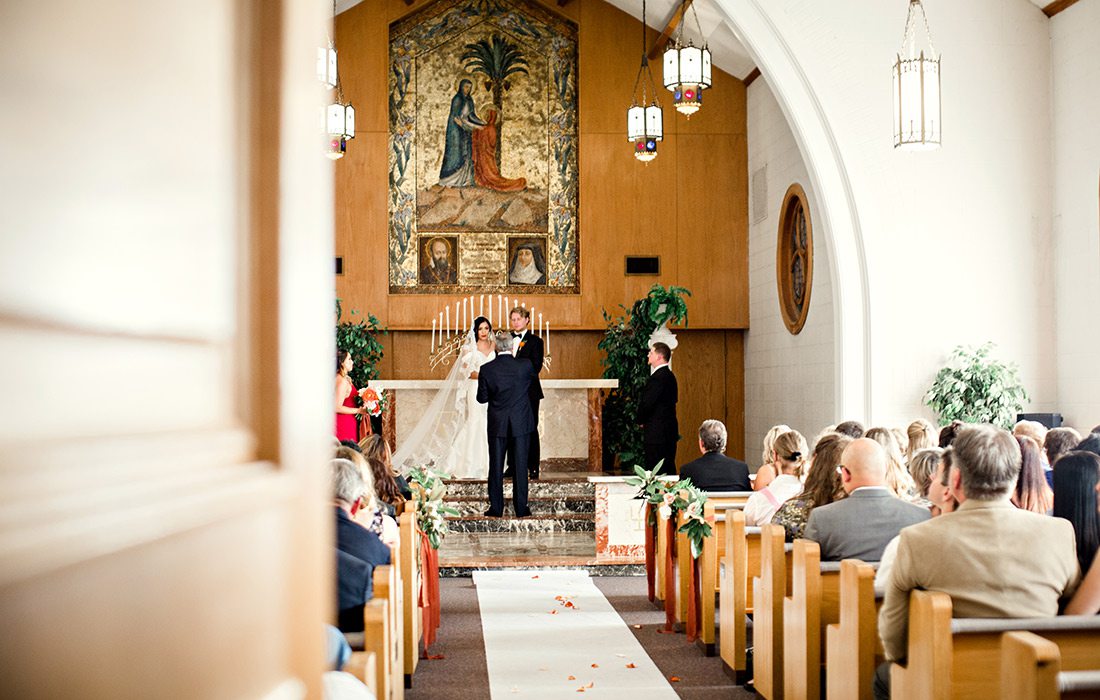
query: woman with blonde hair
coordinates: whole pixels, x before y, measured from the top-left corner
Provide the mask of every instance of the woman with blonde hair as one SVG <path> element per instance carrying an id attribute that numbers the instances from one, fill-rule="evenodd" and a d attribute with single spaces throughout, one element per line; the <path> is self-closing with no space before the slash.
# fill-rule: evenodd
<path id="1" fill-rule="evenodd" d="M 778 473 L 768 486 L 758 490 L 747 501 L 744 512 L 747 525 L 757 526 L 769 523 L 776 512 L 783 503 L 802 491 L 801 472 L 808 456 L 808 447 L 804 437 L 794 430 L 783 433 L 775 439 L 773 445 Z"/>
<path id="2" fill-rule="evenodd" d="M 909 424 L 907 428 L 908 444 L 906 452 L 906 461 L 909 465 L 914 455 L 921 450 L 929 448 L 936 448 L 938 444 L 938 437 L 934 426 L 928 421 L 924 419 L 918 419 Z"/>
<path id="3" fill-rule="evenodd" d="M 886 484 L 893 491 L 895 495 L 907 501 L 914 502 L 920 498 L 912 478 L 904 465 L 904 459 L 896 438 L 890 429 L 879 427 L 875 427 L 867 431 L 865 437 L 880 443 L 886 453 L 887 461 Z"/>
<path id="4" fill-rule="evenodd" d="M 806 523 L 813 508 L 829 504 L 846 496 L 841 484 L 841 479 L 837 469 L 844 449 L 852 442 L 850 437 L 836 432 L 832 432 L 818 437 L 815 445 L 804 487 L 799 495 L 790 499 L 781 505 L 772 519 L 773 523 L 782 525 L 786 533 L 786 540 L 790 542 L 803 536 Z"/>
<path id="5" fill-rule="evenodd" d="M 774 443 L 777 437 L 792 430 L 788 425 L 780 424 L 772 427 L 766 434 L 763 441 L 762 462 L 755 475 L 752 486 L 754 490 L 758 491 L 768 486 L 777 476 L 779 467 L 774 449 Z"/>

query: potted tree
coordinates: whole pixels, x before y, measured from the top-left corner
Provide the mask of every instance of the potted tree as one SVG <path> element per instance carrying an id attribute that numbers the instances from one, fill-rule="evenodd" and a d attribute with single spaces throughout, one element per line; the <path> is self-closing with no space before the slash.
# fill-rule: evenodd
<path id="1" fill-rule="evenodd" d="M 990 357 L 995 344 L 988 342 L 977 348 L 959 345 L 954 349 L 947 363 L 939 372 L 924 398 L 926 404 L 937 414 L 942 426 L 956 419 L 969 423 L 990 423 L 1008 429 L 1014 424 L 1015 417 L 1029 398 L 1018 376 L 1018 369 L 1015 364 L 1008 364 Z"/>

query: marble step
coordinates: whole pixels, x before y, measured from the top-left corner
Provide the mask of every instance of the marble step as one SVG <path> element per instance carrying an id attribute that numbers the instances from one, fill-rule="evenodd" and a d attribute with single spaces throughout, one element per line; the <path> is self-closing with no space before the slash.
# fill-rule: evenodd
<path id="1" fill-rule="evenodd" d="M 511 563 L 502 561 L 473 565 L 441 565 L 439 570 L 441 578 L 471 578 L 474 571 L 485 571 L 505 569 L 512 570 L 584 570 L 592 577 L 607 576 L 634 576 L 638 577 L 645 576 L 645 564 L 599 564 L 584 562 Z"/>
<path id="2" fill-rule="evenodd" d="M 528 487 L 528 498 L 577 497 L 595 498 L 595 485 L 585 479 L 565 478 L 530 480 Z M 488 488 L 486 480 L 447 480 L 447 501 L 458 499 L 485 497 Z M 512 483 L 510 479 L 505 479 L 504 488 L 505 500 L 509 499 L 512 491 Z"/>
<path id="3" fill-rule="evenodd" d="M 595 502 L 592 496 L 551 496 L 529 498 L 529 506 L 534 516 L 549 516 L 571 514 L 591 514 L 595 512 Z M 447 505 L 456 508 L 462 516 L 481 516 L 489 507 L 488 498 L 483 494 L 479 496 L 453 498 L 448 494 Z"/>
<path id="4" fill-rule="evenodd" d="M 557 514 L 539 517 L 517 518 L 508 514 L 511 508 L 510 503 L 506 508 L 506 516 L 501 518 L 490 518 L 479 515 L 462 516 L 455 518 L 448 518 L 448 525 L 451 532 L 485 532 L 489 533 L 504 532 L 526 533 L 579 532 L 595 532 L 595 513 L 577 514 Z"/>

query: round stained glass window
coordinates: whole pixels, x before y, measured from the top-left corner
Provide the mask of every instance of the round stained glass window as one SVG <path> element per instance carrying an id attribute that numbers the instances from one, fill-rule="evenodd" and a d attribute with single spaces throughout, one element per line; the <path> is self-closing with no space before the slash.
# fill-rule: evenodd
<path id="1" fill-rule="evenodd" d="M 804 326 L 808 312 L 812 288 L 813 258 L 813 241 L 808 202 L 804 190 L 797 183 L 791 185 L 783 199 L 778 230 L 776 270 L 780 309 L 787 329 L 793 334 L 799 333 Z"/>

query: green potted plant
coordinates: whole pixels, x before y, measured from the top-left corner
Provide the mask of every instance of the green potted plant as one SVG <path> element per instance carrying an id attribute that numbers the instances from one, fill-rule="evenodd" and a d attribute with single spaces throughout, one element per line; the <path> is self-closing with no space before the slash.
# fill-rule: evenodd
<path id="1" fill-rule="evenodd" d="M 959 345 L 955 348 L 946 364 L 939 372 L 924 398 L 926 404 L 937 414 L 942 426 L 956 419 L 969 423 L 990 423 L 1008 429 L 1014 424 L 1016 415 L 1030 399 L 1019 378 L 1016 364 L 1007 364 L 990 356 L 995 344 L 988 342 L 977 348 Z"/>
<path id="2" fill-rule="evenodd" d="M 667 328 L 667 323 L 687 322 L 687 297 L 692 295 L 686 288 L 673 286 L 668 288 L 655 284 L 644 298 L 638 300 L 628 309 L 620 304 L 624 313 L 614 318 L 604 309 L 604 319 L 608 326 L 598 347 L 606 354 L 600 361 L 604 368 L 603 377 L 619 379 L 619 387 L 609 393 L 603 412 L 604 460 L 607 465 L 617 458 L 618 464 L 628 468 L 644 462 L 641 430 L 637 422 L 637 408 L 649 374 L 646 359 L 650 339 L 659 326 Z"/>

